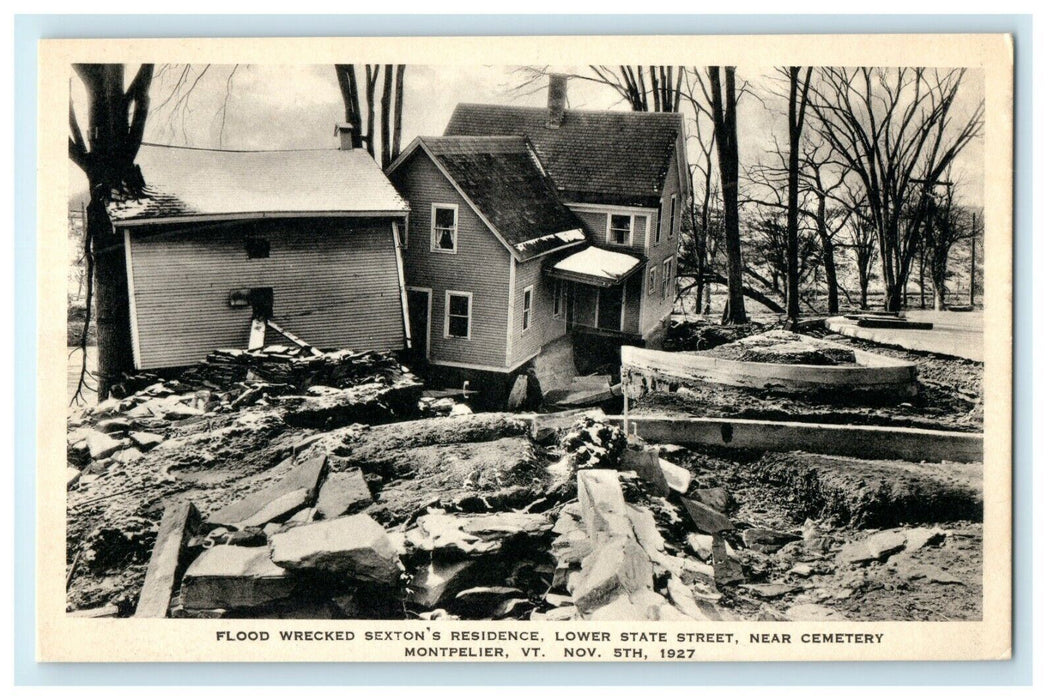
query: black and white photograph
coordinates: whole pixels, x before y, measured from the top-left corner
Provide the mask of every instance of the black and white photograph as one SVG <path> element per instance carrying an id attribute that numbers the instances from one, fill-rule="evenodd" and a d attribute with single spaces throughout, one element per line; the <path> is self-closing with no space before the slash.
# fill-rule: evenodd
<path id="1" fill-rule="evenodd" d="M 1008 246 L 1007 218 L 986 212 L 988 124 L 1006 117 L 987 103 L 984 66 L 715 64 L 616 63 L 74 63 L 68 66 L 65 579 L 66 618 L 326 621 L 503 622 L 506 630 L 555 623 L 663 623 L 642 629 L 714 630 L 727 623 L 759 623 L 780 643 L 787 623 L 830 623 L 986 621 L 986 453 L 1010 448 L 986 442 L 986 311 L 1008 312 L 1009 291 L 986 283 L 986 244 Z M 413 661 L 446 655 L 422 640 Z M 683 648 L 649 660 L 691 659 Z"/>

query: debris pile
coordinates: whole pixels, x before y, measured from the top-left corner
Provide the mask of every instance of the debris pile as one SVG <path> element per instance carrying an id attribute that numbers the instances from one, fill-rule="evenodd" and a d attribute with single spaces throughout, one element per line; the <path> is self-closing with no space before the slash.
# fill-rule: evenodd
<path id="1" fill-rule="evenodd" d="M 824 366 L 849 366 L 857 364 L 855 353 L 851 348 L 834 346 L 793 332 L 782 330 L 772 330 L 762 333 L 742 338 L 709 350 L 698 352 L 707 356 L 737 361 L 782 364 Z"/>
<path id="2" fill-rule="evenodd" d="M 203 362 L 182 375 L 185 382 L 217 385 L 221 387 L 228 387 L 247 380 L 289 386 L 294 391 L 303 391 L 318 385 L 336 388 L 347 388 L 367 382 L 393 382 L 408 372 L 392 354 L 372 351 L 359 352 L 344 350 L 313 354 L 297 346 L 271 345 L 258 350 L 224 349 L 210 353 Z"/>
<path id="3" fill-rule="evenodd" d="M 545 415 L 469 414 L 372 424 L 304 422 L 295 413 L 312 400 L 373 385 L 370 381 L 299 396 L 264 397 L 235 411 L 202 408 L 185 418 L 129 417 L 130 410 L 153 401 L 196 409 L 190 397 L 153 388 L 86 419 L 69 454 L 83 461 L 70 490 L 68 518 L 69 608 L 78 615 L 213 618 L 220 617 L 604 620 L 837 619 L 867 615 L 862 599 L 880 590 L 974 588 L 966 563 L 980 550 L 979 523 L 901 526 L 873 532 L 847 528 L 830 513 L 805 521 L 788 507 L 768 511 L 758 506 L 755 492 L 762 487 L 790 504 L 821 481 L 781 476 L 775 456 L 770 463 L 736 463 L 720 474 L 721 459 L 670 445 L 654 447 L 626 434 L 595 411 Z M 133 448 L 140 456 L 120 462 L 115 457 Z M 835 498 L 838 490 L 824 486 L 824 497 Z"/>

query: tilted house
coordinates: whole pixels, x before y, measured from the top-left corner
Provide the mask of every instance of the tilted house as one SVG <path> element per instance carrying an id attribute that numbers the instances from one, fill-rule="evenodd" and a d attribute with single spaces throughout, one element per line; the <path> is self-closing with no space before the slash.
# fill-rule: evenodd
<path id="1" fill-rule="evenodd" d="M 402 282 L 399 233 L 410 210 L 370 156 L 360 149 L 246 152 L 209 150 L 143 145 L 137 158 L 147 186 L 141 196 L 119 198 L 108 208 L 112 223 L 124 236 L 135 366 L 140 370 L 195 364 L 216 348 L 247 347 L 253 314 L 264 315 L 320 349 L 400 350 L 406 347 L 408 324 Z M 288 342 L 269 329 L 266 343 Z"/>
<path id="2" fill-rule="evenodd" d="M 545 276 L 545 265 L 552 256 L 584 244 L 586 237 L 581 223 L 560 201 L 528 140 L 521 136 L 507 137 L 417 138 L 388 169 L 394 185 L 410 201 L 411 211 L 406 246 L 405 265 L 413 347 L 433 365 L 507 374 L 537 355 L 542 346 L 567 332 L 562 299 Z"/>
<path id="3" fill-rule="evenodd" d="M 449 136 L 486 135 L 524 135 L 530 139 L 562 202 L 579 218 L 594 247 L 639 259 L 640 267 L 631 267 L 628 260 L 590 250 L 561 264 L 553 273 L 571 282 L 566 287 L 571 325 L 577 330 L 612 336 L 626 342 L 648 342 L 660 337 L 676 298 L 677 251 L 682 209 L 691 190 L 681 114 L 671 113 L 566 110 L 566 77 L 552 75 L 547 109 L 478 104 L 458 104 L 444 132 Z"/>
<path id="4" fill-rule="evenodd" d="M 608 336 L 616 342 L 643 344 L 660 337 L 674 305 L 679 221 L 689 186 L 681 115 L 565 110 L 566 82 L 558 76 L 551 84 L 548 109 L 458 104 L 442 137 L 417 139 L 387 170 L 390 179 L 411 206 L 406 255 L 406 273 L 412 332 L 415 347 L 434 365 L 511 374 L 539 355 L 548 343 L 572 332 Z"/>

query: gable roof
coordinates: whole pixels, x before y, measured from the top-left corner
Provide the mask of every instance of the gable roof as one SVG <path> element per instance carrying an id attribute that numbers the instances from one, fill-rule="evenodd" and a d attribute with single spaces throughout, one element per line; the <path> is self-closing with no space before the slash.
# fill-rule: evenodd
<path id="1" fill-rule="evenodd" d="M 525 135 L 531 140 L 546 170 L 565 201 L 576 201 L 643 206 L 657 206 L 673 153 L 682 148 L 682 115 L 675 113 L 663 113 L 567 110 L 559 128 L 547 128 L 547 109 L 463 103 L 456 106 L 444 133 L 449 136 L 488 135 Z"/>
<path id="2" fill-rule="evenodd" d="M 389 168 L 388 173 L 395 171 L 419 146 L 427 153 L 487 224 L 517 258 L 523 260 L 585 241 L 586 237 L 576 216 L 564 206 L 541 164 L 528 139 L 522 136 L 500 137 L 475 137 L 419 137 Z"/>
<path id="3" fill-rule="evenodd" d="M 143 144 L 136 159 L 147 185 L 139 196 L 117 196 L 107 209 L 113 222 L 125 226 L 176 221 L 275 216 L 327 216 L 404 215 L 410 208 L 389 182 L 373 158 L 364 150 L 225 151 Z"/>

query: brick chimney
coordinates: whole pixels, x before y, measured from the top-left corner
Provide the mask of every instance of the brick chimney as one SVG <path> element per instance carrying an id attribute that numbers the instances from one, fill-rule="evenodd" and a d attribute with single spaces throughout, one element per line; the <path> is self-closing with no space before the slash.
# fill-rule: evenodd
<path id="1" fill-rule="evenodd" d="M 353 130 L 353 126 L 349 123 L 336 123 L 334 130 L 334 137 L 339 135 L 340 141 L 339 146 L 340 150 L 353 150 L 355 147 Z"/>
<path id="2" fill-rule="evenodd" d="M 549 74 L 548 100 L 547 104 L 548 110 L 546 127 L 552 129 L 558 129 L 561 125 L 564 119 L 565 111 L 565 106 L 567 99 L 567 87 L 568 77 L 564 74 Z"/>

